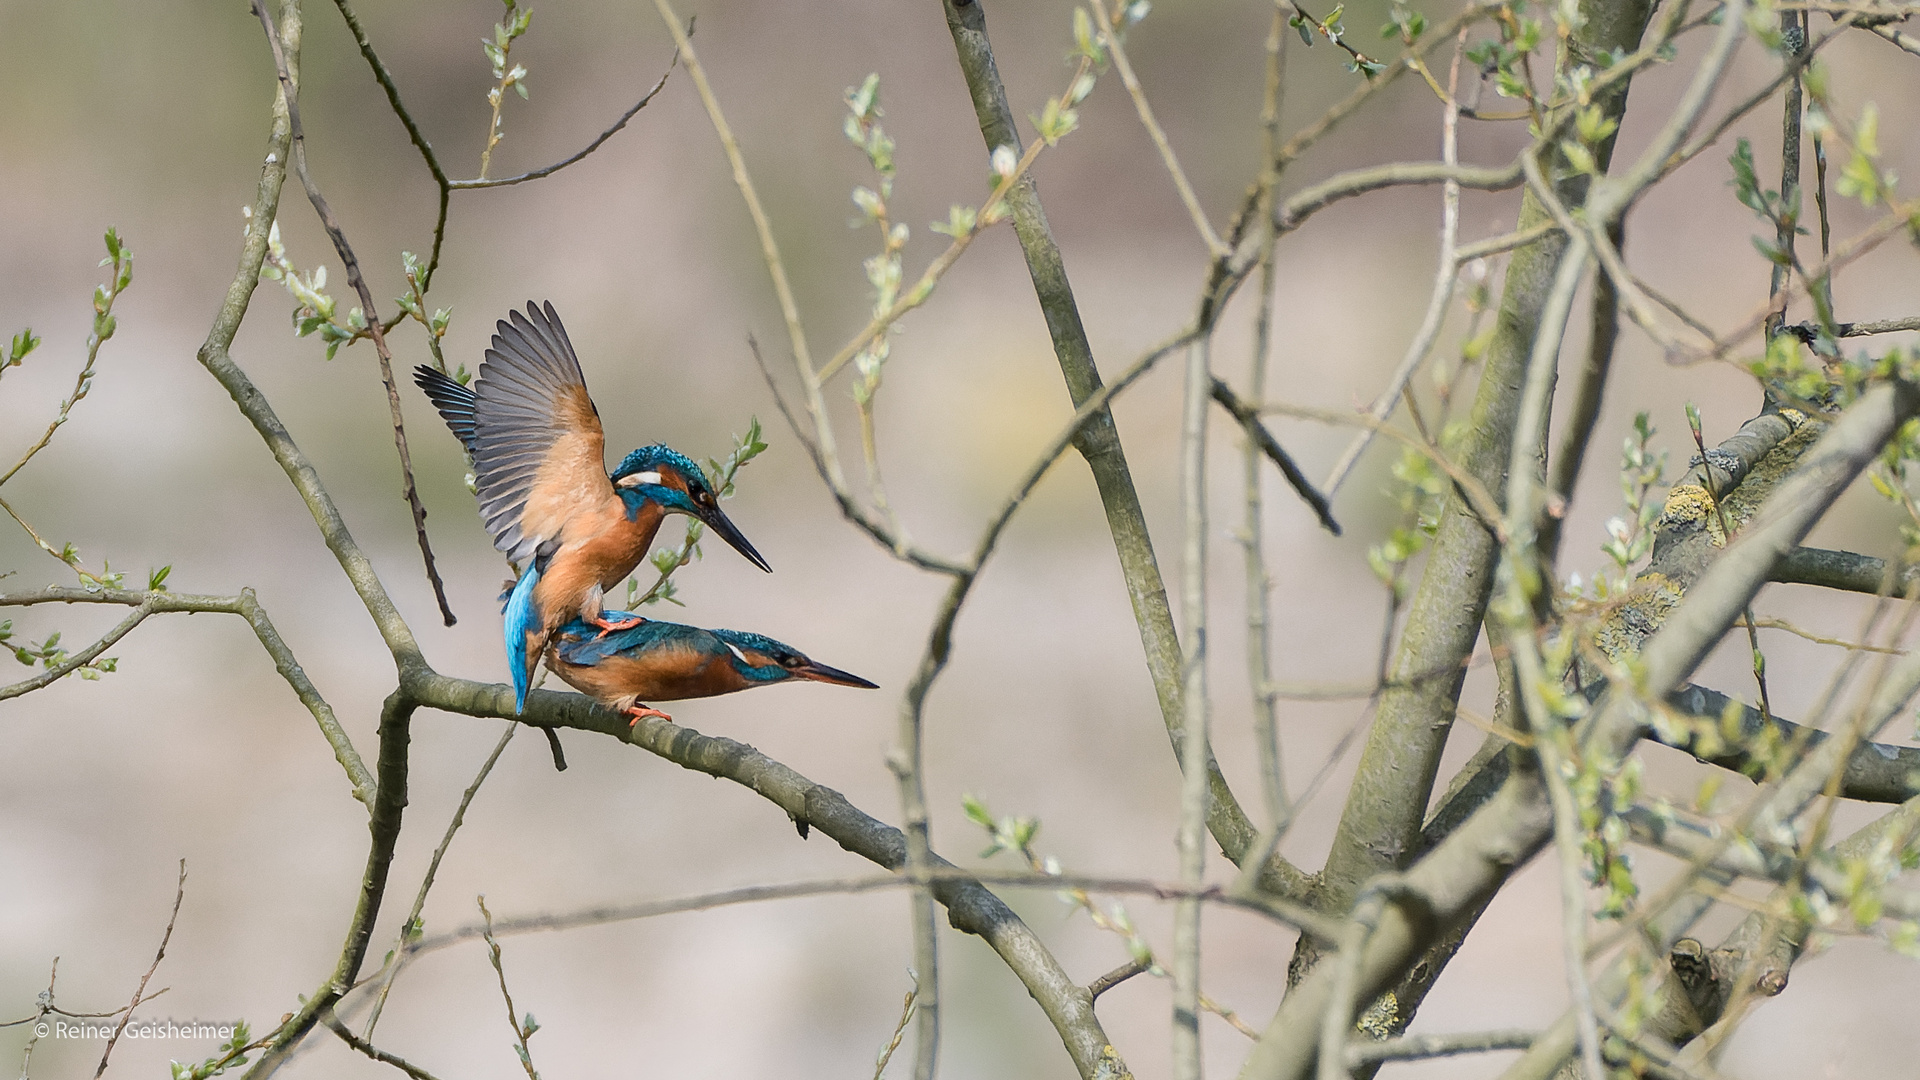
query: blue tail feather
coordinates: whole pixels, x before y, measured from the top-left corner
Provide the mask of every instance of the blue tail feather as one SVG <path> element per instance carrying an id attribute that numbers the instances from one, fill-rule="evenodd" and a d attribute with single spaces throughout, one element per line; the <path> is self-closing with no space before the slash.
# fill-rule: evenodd
<path id="1" fill-rule="evenodd" d="M 530 563 L 509 595 L 503 617 L 506 650 L 516 698 L 516 713 L 522 712 L 531 681 L 532 668 L 527 652 L 527 637 L 529 632 L 537 628 L 537 617 L 532 601 L 534 588 L 541 576 L 541 569 L 537 560 Z"/>

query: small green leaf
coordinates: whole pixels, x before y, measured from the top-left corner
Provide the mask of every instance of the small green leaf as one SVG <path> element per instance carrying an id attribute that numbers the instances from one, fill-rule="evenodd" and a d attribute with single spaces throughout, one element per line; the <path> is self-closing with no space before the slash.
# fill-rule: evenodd
<path id="1" fill-rule="evenodd" d="M 976 824 L 990 831 L 995 828 L 994 818 L 984 803 L 971 793 L 962 795 L 962 807 L 967 818 Z"/>

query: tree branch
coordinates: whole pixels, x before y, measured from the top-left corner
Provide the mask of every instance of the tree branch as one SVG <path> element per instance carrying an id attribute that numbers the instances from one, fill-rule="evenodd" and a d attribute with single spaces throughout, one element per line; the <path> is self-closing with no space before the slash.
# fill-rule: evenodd
<path id="1" fill-rule="evenodd" d="M 1779 583 L 1803 584 L 1872 595 L 1888 592 L 1894 595 L 1904 594 L 1920 577 L 1920 565 L 1902 565 L 1890 590 L 1886 579 L 1889 568 L 1886 560 L 1844 551 L 1802 547 L 1787 553 L 1773 569 L 1772 580 Z"/>
<path id="2" fill-rule="evenodd" d="M 229 350 L 255 288 L 285 177 L 290 140 L 289 117 L 284 90 L 276 85 L 272 133 L 235 277 L 197 358 L 225 388 L 265 442 L 314 517 L 324 542 L 335 556 L 379 630 L 398 668 L 424 664 L 418 645 L 368 559 L 359 548 L 313 466 L 253 382 L 232 360 Z M 297 86 L 301 0 L 285 0 L 280 34 L 288 71 Z"/>
<path id="3" fill-rule="evenodd" d="M 1797 544 L 1902 423 L 1920 412 L 1920 389 L 1901 382 L 1875 386 L 1842 415 L 1760 514 L 1700 579 L 1641 653 L 1643 678 L 1638 692 L 1663 697 L 1691 672 L 1746 607 L 1780 554 Z M 1387 906 L 1360 962 L 1359 1001 L 1366 1001 L 1398 979 L 1429 947 L 1469 916 L 1548 840 L 1552 822 L 1545 789 L 1536 769 L 1515 769 L 1503 786 L 1434 850 L 1402 874 L 1404 893 Z M 1318 1050 L 1321 1019 L 1332 1000 L 1334 974 L 1323 965 L 1292 989 L 1241 1072 L 1244 1080 L 1299 1080 L 1309 1073 Z M 1638 737 L 1643 709 L 1634 694 L 1609 694 L 1591 721 L 1585 752 L 1614 760 L 1625 754 Z M 1920 658 L 1912 658 L 1916 679 L 1920 681 Z"/>
<path id="4" fill-rule="evenodd" d="M 154 613 L 229 613 L 244 617 L 283 678 L 312 715 L 353 785 L 353 797 L 364 804 L 371 802 L 376 784 L 331 708 L 308 677 L 249 588 L 234 596 L 209 596 L 157 590 L 141 591 L 71 587 L 49 587 L 28 592 L 0 594 L 0 607 L 61 603 L 106 604 L 135 607 L 138 619 Z M 114 629 L 122 634 L 138 621 L 133 616 Z M 0 700 L 11 695 L 4 691 L 10 688 L 0 688 Z"/>
<path id="5" fill-rule="evenodd" d="M 382 902 L 402 824 L 402 814 L 407 801 L 408 751 L 411 718 L 417 704 L 402 690 L 396 689 L 382 706 L 379 729 L 378 787 L 369 811 L 370 848 L 360 884 L 359 895 L 342 950 L 333 972 L 276 1031 L 258 1060 L 246 1074 L 247 1080 L 265 1080 L 277 1070 L 311 1029 L 352 988 L 358 976 Z"/>
<path id="6" fill-rule="evenodd" d="M 837 792 L 817 784 L 746 744 L 709 736 L 654 718 L 629 726 L 628 718 L 579 695 L 534 691 L 521 718 L 525 722 L 597 732 L 644 749 L 681 766 L 738 783 L 783 809 L 791 819 L 823 833 L 847 850 L 892 871 L 907 865 L 906 839 L 902 832 L 862 813 Z M 1095 1016 L 1086 990 L 1068 975 L 1037 936 L 999 898 L 972 877 L 933 880 L 932 894 L 947 910 L 953 928 L 982 937 L 1003 959 L 1045 1012 L 1085 1080 L 1123 1074 L 1125 1068 Z M 469 716 L 514 718 L 512 689 L 422 672 L 408 680 L 408 690 L 419 704 Z M 929 866 L 942 871 L 954 868 L 935 856 Z"/>
<path id="7" fill-rule="evenodd" d="M 321 1021 L 350 1047 L 374 1060 L 394 1066 L 416 1080 L 435 1080 L 432 1074 L 396 1055 L 391 1054 L 355 1036 L 329 1010 Z"/>
<path id="8" fill-rule="evenodd" d="M 1314 512 L 1323 527 L 1336 536 L 1341 535 L 1341 528 L 1332 515 L 1328 499 L 1316 488 L 1259 418 L 1259 409 L 1242 399 L 1221 379 L 1213 377 L 1211 388 L 1211 398 L 1228 411 L 1243 428 L 1250 442 L 1276 465 L 1289 484 Z"/>
<path id="9" fill-rule="evenodd" d="M 409 504 L 427 575 L 446 626 L 452 627 L 457 621 L 449 606 L 429 542 L 425 525 L 426 512 L 415 487 L 397 387 L 392 371 L 392 360 L 371 294 L 352 249 L 333 212 L 308 172 L 298 101 L 297 86 L 279 36 L 262 0 L 252 0 L 252 6 L 267 36 L 286 105 L 294 168 L 348 275 L 349 281 L 361 300 L 361 309 L 379 360 L 382 381 L 387 394 L 396 447 L 402 471 L 403 495 Z"/>
<path id="10" fill-rule="evenodd" d="M 1127 460 L 1111 415 L 1103 411 L 1079 434 L 1074 444 L 1088 463 L 1098 488 L 1119 558 L 1165 726 L 1175 748 L 1181 745 L 1185 729 L 1180 697 L 1181 652 L 1165 590 Z M 1071 398 L 1077 407 L 1099 390 L 1101 381 L 1058 247 L 1054 242 L 1031 175 L 1025 175 L 1006 196 L 1037 297 Z M 1022 145 L 987 36 L 983 6 L 975 0 L 942 0 L 947 22 L 987 149 Z M 1238 861 L 1257 834 L 1209 752 L 1210 831 L 1230 859 Z M 1275 858 L 1273 871 L 1262 883 L 1282 896 L 1297 897 L 1303 893 L 1307 878 L 1296 869 Z"/>
<path id="11" fill-rule="evenodd" d="M 1323 901 L 1335 910 L 1347 907 L 1366 879 L 1404 867 L 1417 841 L 1464 677 L 1464 664 L 1477 641 L 1491 591 L 1498 544 L 1459 488 L 1450 494 L 1409 611 L 1392 669 L 1395 681 L 1405 681 L 1417 672 L 1450 671 L 1454 675 L 1384 691 L 1321 880 Z M 1459 459 L 1466 472 L 1491 491 L 1504 492 L 1514 443 L 1524 372 L 1570 237 L 1548 231 L 1515 251 L 1508 268 L 1494 338 L 1489 346 Z M 1593 54 L 1638 49 L 1653 7 L 1642 0 L 1590 0 L 1580 5 L 1584 20 L 1574 36 L 1574 47 Z M 1517 229 L 1525 232 L 1550 218 L 1533 190 L 1524 193 Z M 1623 114 L 1628 83 L 1624 78 L 1594 101 L 1603 114 L 1616 120 Z M 1315 963 L 1318 945 L 1303 938 L 1290 973 L 1296 978 Z M 1586 195 L 1586 178 L 1574 172 L 1557 187 L 1561 198 L 1578 202 Z M 1611 137 L 1595 148 L 1596 161 L 1604 170 L 1612 154 Z M 1518 159 L 1510 171 L 1513 184 L 1524 174 Z"/>
<path id="12" fill-rule="evenodd" d="M 680 54 L 677 48 L 667 69 L 648 92 L 606 129 L 581 150 L 550 165 L 506 178 L 445 181 L 449 190 L 471 190 L 509 186 L 543 178 L 553 174 L 587 157 L 625 127 L 630 120 L 649 104 L 664 87 L 680 58 Z"/>

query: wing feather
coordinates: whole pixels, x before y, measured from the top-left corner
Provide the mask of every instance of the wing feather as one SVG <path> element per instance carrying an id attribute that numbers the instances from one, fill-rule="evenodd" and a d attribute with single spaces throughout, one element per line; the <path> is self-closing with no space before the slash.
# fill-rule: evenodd
<path id="1" fill-rule="evenodd" d="M 480 513 L 498 548 L 517 562 L 531 557 L 536 547 L 560 533 L 572 511 L 617 498 L 605 471 L 603 430 L 585 386 L 577 357 L 552 305 L 528 303 L 525 314 L 515 310 L 498 323 L 472 393 L 472 450 Z"/>
<path id="2" fill-rule="evenodd" d="M 414 381 L 426 394 L 450 429 L 471 454 L 475 447 L 475 392 L 434 368 L 420 364 L 414 371 Z"/>

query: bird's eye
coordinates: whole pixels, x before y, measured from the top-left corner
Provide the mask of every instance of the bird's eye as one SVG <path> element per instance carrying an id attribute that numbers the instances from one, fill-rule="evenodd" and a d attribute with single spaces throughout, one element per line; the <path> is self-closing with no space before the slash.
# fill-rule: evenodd
<path id="1" fill-rule="evenodd" d="M 805 662 L 803 658 L 795 655 L 788 655 L 782 657 L 780 661 L 783 667 L 791 669 L 795 669 L 803 666 Z"/>

